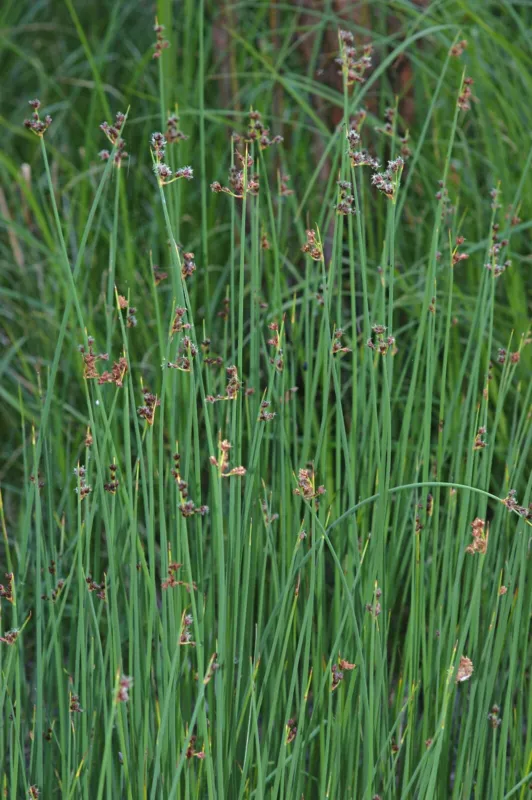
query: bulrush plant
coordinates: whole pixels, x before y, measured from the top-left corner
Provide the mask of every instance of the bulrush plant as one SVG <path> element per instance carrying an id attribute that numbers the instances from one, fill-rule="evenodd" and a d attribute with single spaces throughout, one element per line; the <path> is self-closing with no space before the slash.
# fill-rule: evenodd
<path id="1" fill-rule="evenodd" d="M 523 39 L 528 23 L 523 3 L 503 12 L 471 0 L 460 32 L 454 4 L 394 5 L 401 33 L 389 33 L 390 4 L 367 4 L 367 14 L 382 14 L 367 30 L 315 5 L 307 23 L 286 4 L 273 4 L 267 15 L 254 5 L 159 4 L 155 31 L 145 9 L 127 3 L 113 14 L 67 0 L 51 30 L 38 7 L 22 17 L 12 4 L 5 10 L 7 85 L 23 75 L 29 97 L 36 64 L 46 69 L 41 101 L 32 99 L 27 122 L 5 126 L 6 154 L 1 156 L 0 221 L 9 234 L 0 251 L 6 265 L 0 335 L 5 466 L 0 467 L 0 790 L 5 797 L 281 800 L 305 798 L 518 798 L 532 785 L 530 528 L 532 524 L 532 355 L 528 299 L 530 204 L 530 78 Z M 387 87 L 404 60 L 413 70 L 414 93 Z M 337 53 L 320 52 L 332 22 L 339 31 Z M 35 52 L 27 52 L 21 32 L 35 31 Z M 41 49 L 39 42 L 65 34 L 60 47 Z M 307 64 L 298 45 L 313 42 Z"/>

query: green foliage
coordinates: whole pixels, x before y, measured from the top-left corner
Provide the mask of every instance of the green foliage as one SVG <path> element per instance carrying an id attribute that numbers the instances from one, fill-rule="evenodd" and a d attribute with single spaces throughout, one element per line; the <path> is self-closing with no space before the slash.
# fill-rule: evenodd
<path id="1" fill-rule="evenodd" d="M 1 492 L 0 595 L 0 784 L 6 796 L 85 798 L 451 798 L 523 796 L 532 780 L 530 515 L 531 475 L 530 219 L 531 197 L 529 6 L 510 2 L 366 3 L 342 21 L 329 1 L 308 10 L 290 3 L 157 3 L 160 49 L 148 10 L 136 3 L 8 3 L 0 11 L 2 76 L 0 179 Z M 352 87 L 337 76 L 338 28 L 352 31 L 357 44 L 373 42 L 373 68 Z M 54 120 L 42 138 L 22 123 L 35 96 Z M 161 156 L 150 141 L 174 113 L 181 133 Z M 353 166 L 362 147 L 394 172 L 375 180 L 369 166 Z M 260 148 L 251 108 L 282 142 Z M 166 162 L 174 173 L 190 164 L 194 179 L 164 180 Z M 100 130 L 119 112 L 127 114 L 118 133 Z M 464 38 L 469 44 L 459 56 L 449 51 Z"/>

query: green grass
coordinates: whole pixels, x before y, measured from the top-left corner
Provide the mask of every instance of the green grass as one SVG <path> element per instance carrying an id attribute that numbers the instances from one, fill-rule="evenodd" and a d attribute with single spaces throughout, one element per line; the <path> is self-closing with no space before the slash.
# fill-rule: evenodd
<path id="1" fill-rule="evenodd" d="M 530 242 L 532 196 L 530 6 L 513 2 L 368 3 L 346 23 L 328 1 L 305 13 L 292 3 L 157 3 L 157 17 L 171 46 L 155 61 L 152 11 L 133 3 L 8 3 L 0 11 L 0 61 L 5 88 L 1 102 L 0 215 L 1 576 L 0 628 L 0 784 L 7 797 L 163 798 L 522 798 L 532 782 L 530 503 L 532 499 L 532 392 Z M 398 156 L 408 128 L 410 154 L 396 176 L 393 201 L 373 187 L 370 167 L 352 167 L 344 123 L 366 106 L 361 145 L 384 164 Z M 324 80 L 339 49 L 334 37 L 341 27 L 374 44 L 373 67 L 364 83 L 349 87 Z M 150 138 L 176 110 L 187 139 L 168 145 L 165 158 L 174 170 L 191 165 L 195 178 L 162 185 L 154 173 Z M 229 137 L 246 131 L 251 108 L 285 141 L 262 150 Z M 259 175 L 260 188 L 239 198 L 209 190 L 239 159 L 244 154 L 243 186 Z M 129 156 L 118 169 L 99 123 L 126 112 L 123 134 Z M 54 121 L 42 139 L 21 125 L 36 95 Z M 465 75 L 475 78 L 470 111 L 456 106 Z M 338 214 L 339 180 L 350 182 L 351 215 Z M 466 38 L 469 46 L 459 58 L 448 55 L 453 42 Z M 386 108 L 397 109 L 389 133 L 381 133 Z M 405 55 L 412 70 L 410 83 L 397 80 Z M 465 681 L 457 670 L 467 657 L 475 668 Z M 92 379 L 115 365 L 117 382 Z M 313 230 L 315 257 L 301 250 Z M 475 554 L 472 522 L 483 520 Z M 197 269 L 182 278 L 191 251 Z"/>

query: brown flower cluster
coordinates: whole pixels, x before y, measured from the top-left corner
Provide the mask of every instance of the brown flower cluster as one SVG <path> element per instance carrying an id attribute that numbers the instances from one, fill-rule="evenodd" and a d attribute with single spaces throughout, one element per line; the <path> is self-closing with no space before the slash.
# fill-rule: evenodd
<path id="1" fill-rule="evenodd" d="M 459 252 L 459 247 L 465 243 L 465 237 L 460 235 L 456 237 L 456 243 L 455 247 L 452 252 L 452 265 L 454 266 L 463 261 L 468 259 L 469 255 L 463 252 Z"/>
<path id="2" fill-rule="evenodd" d="M 195 581 L 190 584 L 184 581 L 178 580 L 176 576 L 178 571 L 182 567 L 182 563 L 170 562 L 167 573 L 168 575 L 167 579 L 163 581 L 161 585 L 163 590 L 180 586 L 184 586 L 186 590 L 190 593 L 191 589 L 198 590 Z"/>
<path id="3" fill-rule="evenodd" d="M 456 681 L 457 683 L 466 681 L 470 678 L 474 670 L 472 660 L 465 656 L 461 656 L 456 675 Z"/>
<path id="4" fill-rule="evenodd" d="M 181 503 L 178 508 L 183 517 L 187 518 L 197 514 L 204 517 L 209 511 L 208 506 L 204 505 L 197 507 L 189 497 L 188 490 L 188 483 L 181 477 L 180 470 L 180 454 L 176 452 L 173 457 L 174 462 L 174 466 L 171 472 L 180 494 Z"/>
<path id="5" fill-rule="evenodd" d="M 154 46 L 155 51 L 152 57 L 154 59 L 160 59 L 163 50 L 169 48 L 170 44 L 168 40 L 164 36 L 165 25 L 159 24 L 156 19 L 156 23 L 154 27 L 154 31 L 156 35 L 156 42 Z"/>
<path id="6" fill-rule="evenodd" d="M 142 390 L 144 401 L 144 405 L 137 408 L 137 414 L 151 426 L 154 422 L 156 408 L 160 405 L 160 400 L 146 388 Z"/>
<path id="7" fill-rule="evenodd" d="M 471 106 L 472 92 L 471 87 L 475 81 L 470 77 L 465 77 L 464 79 L 462 88 L 458 98 L 457 105 L 462 111 L 466 111 L 470 110 Z"/>
<path id="8" fill-rule="evenodd" d="M 106 592 L 105 575 L 104 580 L 100 583 L 96 583 L 90 573 L 86 578 L 86 582 L 88 590 L 91 593 L 95 592 L 97 597 L 105 603 L 107 598 Z"/>
<path id="9" fill-rule="evenodd" d="M 158 179 L 159 185 L 164 186 L 182 178 L 190 181 L 193 177 L 193 169 L 189 166 L 183 167 L 174 172 L 164 161 L 166 144 L 167 142 L 165 137 L 161 132 L 156 132 L 152 134 L 150 141 L 153 163 L 153 170 Z"/>
<path id="10" fill-rule="evenodd" d="M 308 229 L 306 232 L 307 241 L 301 248 L 303 253 L 308 253 L 311 258 L 316 261 L 322 260 L 323 256 L 322 244 L 317 241 L 317 233 L 313 230 Z"/>
<path id="11" fill-rule="evenodd" d="M 195 648 L 196 644 L 192 639 L 191 627 L 193 623 L 193 619 L 192 614 L 184 613 L 182 619 L 182 628 L 179 640 L 179 645 L 189 645 Z"/>
<path id="12" fill-rule="evenodd" d="M 344 334 L 343 329 L 339 328 L 334 331 L 333 337 L 332 352 L 333 354 L 342 353 L 346 353 L 351 352 L 351 348 L 342 345 L 341 340 Z"/>
<path id="13" fill-rule="evenodd" d="M 473 540 L 471 544 L 466 547 L 466 553 L 473 555 L 477 553 L 484 554 L 487 552 L 489 531 L 485 527 L 486 525 L 485 520 L 477 517 L 471 524 Z"/>
<path id="14" fill-rule="evenodd" d="M 123 381 L 128 369 L 127 359 L 123 356 L 118 359 L 118 362 L 113 363 L 112 371 L 105 371 L 98 377 L 98 384 L 102 385 L 106 383 L 113 383 L 119 388 L 123 387 Z"/>
<path id="15" fill-rule="evenodd" d="M 375 172 L 372 177 L 372 184 L 383 194 L 389 199 L 395 201 L 402 171 L 404 166 L 404 159 L 400 156 L 389 162 L 386 171 L 382 173 Z"/>
<path id="16" fill-rule="evenodd" d="M 335 207 L 337 213 L 344 216 L 352 215 L 356 213 L 356 209 L 353 205 L 354 201 L 354 197 L 352 194 L 352 184 L 347 181 L 337 181 L 339 197 L 338 195 L 338 201 Z"/>
<path id="17" fill-rule="evenodd" d="M 451 47 L 450 51 L 450 55 L 454 57 L 459 57 L 462 55 L 468 44 L 467 40 L 463 39 Z"/>
<path id="18" fill-rule="evenodd" d="M 115 122 L 111 125 L 106 121 L 100 124 L 100 128 L 104 133 L 109 141 L 116 149 L 114 157 L 114 162 L 117 167 L 121 166 L 123 160 L 130 156 L 125 150 L 125 141 L 121 136 L 121 132 L 126 120 L 126 115 L 122 112 L 118 112 L 115 116 Z M 102 161 L 107 161 L 110 157 L 110 152 L 104 149 L 99 152 L 99 156 Z"/>
<path id="19" fill-rule="evenodd" d="M 232 136 L 233 140 L 238 143 L 242 141 L 248 144 L 258 142 L 261 150 L 264 150 L 275 144 L 279 144 L 283 141 L 283 137 L 279 135 L 272 137 L 270 135 L 270 129 L 266 127 L 262 119 L 262 115 L 257 110 L 250 110 L 247 132 L 243 135 L 233 132 Z"/>
<path id="20" fill-rule="evenodd" d="M 242 199 L 247 192 L 254 197 L 258 195 L 260 186 L 258 174 L 248 172 L 254 163 L 254 159 L 246 152 L 245 156 L 236 150 L 235 156 L 240 166 L 232 165 L 229 170 L 228 181 L 229 187 L 224 186 L 217 181 L 213 182 L 210 187 L 214 193 L 226 193 L 238 199 Z"/>
<path id="21" fill-rule="evenodd" d="M 395 344 L 395 338 L 392 336 L 386 336 L 386 326 L 379 324 L 372 325 L 372 337 L 369 338 L 366 345 L 371 349 L 379 353 L 380 355 L 385 356 L 391 347 L 393 348 L 392 353 L 393 355 L 396 351 Z"/>
<path id="22" fill-rule="evenodd" d="M 224 439 L 219 441 L 219 454 L 218 458 L 214 456 L 210 456 L 210 463 L 218 468 L 220 477 L 243 476 L 246 474 L 247 470 L 242 466 L 238 466 L 231 469 L 229 467 L 229 452 L 232 446 L 228 440 Z"/>
<path id="23" fill-rule="evenodd" d="M 289 744 L 295 740 L 298 730 L 297 726 L 297 722 L 295 718 L 290 718 L 286 724 L 287 732 L 286 743 Z"/>
<path id="24" fill-rule="evenodd" d="M 87 483 L 86 478 L 86 470 L 84 466 L 80 465 L 74 469 L 74 474 L 78 479 L 78 484 L 75 488 L 75 492 L 79 495 L 81 501 L 86 498 L 92 491 L 92 487 Z"/>
<path id="25" fill-rule="evenodd" d="M 200 751 L 196 751 L 195 749 L 197 738 L 198 737 L 194 735 L 190 737 L 190 741 L 186 751 L 186 758 L 189 760 L 195 757 L 202 760 L 206 757 L 203 747 Z"/>
<path id="26" fill-rule="evenodd" d="M 187 140 L 189 137 L 182 132 L 179 127 L 179 116 L 175 114 L 169 116 L 167 122 L 167 126 L 165 134 L 165 137 L 168 144 L 172 144 L 181 141 Z"/>
<path id="27" fill-rule="evenodd" d="M 177 358 L 175 362 L 167 362 L 167 367 L 170 368 L 177 369 L 184 372 L 191 372 L 192 360 L 198 355 L 198 349 L 197 347 L 189 336 L 184 336 L 179 344 Z"/>
<path id="28" fill-rule="evenodd" d="M 33 113 L 30 119 L 24 120 L 24 126 L 38 136 L 43 137 L 52 122 L 52 118 L 50 115 L 46 115 L 43 120 L 40 119 L 39 110 L 41 106 L 41 102 L 37 99 L 29 100 L 29 106 L 33 109 Z"/>
<path id="29" fill-rule="evenodd" d="M 515 489 L 510 489 L 506 498 L 502 500 L 503 504 L 511 511 L 515 512 L 529 522 L 532 522 L 532 502 L 527 508 L 518 504 L 516 497 L 517 493 Z"/>
<path id="30" fill-rule="evenodd" d="M 347 661 L 339 656 L 338 662 L 333 664 L 331 670 L 332 675 L 331 692 L 336 690 L 344 678 L 344 671 L 353 671 L 356 667 L 356 664 Z"/>
<path id="31" fill-rule="evenodd" d="M 6 583 L 5 585 L 0 584 L 0 597 L 13 604 L 14 575 L 11 571 L 10 573 L 5 573 Z"/>
<path id="32" fill-rule="evenodd" d="M 116 700 L 118 702 L 125 703 L 129 701 L 129 691 L 133 684 L 133 678 L 129 676 L 121 675 L 119 682 L 119 686 L 117 691 Z"/>
<path id="33" fill-rule="evenodd" d="M 324 485 L 320 485 L 316 488 L 315 474 L 313 468 L 309 467 L 310 468 L 300 468 L 298 472 L 297 482 L 298 486 L 294 490 L 294 494 L 300 496 L 307 501 L 316 500 L 321 496 L 325 494 L 326 490 Z"/>
<path id="34" fill-rule="evenodd" d="M 17 629 L 12 629 L 4 634 L 3 636 L 0 636 L 0 642 L 7 644 L 9 646 L 13 645 L 16 641 L 19 635 L 20 631 Z"/>
<path id="35" fill-rule="evenodd" d="M 361 84 L 365 82 L 364 74 L 371 66 L 372 62 L 371 57 L 373 50 L 372 44 L 364 44 L 362 50 L 362 54 L 358 53 L 354 45 L 354 36 L 350 31 L 339 30 L 340 48 L 341 56 L 335 59 L 335 63 L 340 64 L 341 70 L 337 73 L 344 76 L 348 87 L 356 83 Z"/>
<path id="36" fill-rule="evenodd" d="M 473 446 L 473 450 L 476 451 L 481 450 L 487 447 L 487 442 L 485 438 L 485 435 L 487 431 L 486 427 L 480 426 L 477 431 L 474 441 Z"/>

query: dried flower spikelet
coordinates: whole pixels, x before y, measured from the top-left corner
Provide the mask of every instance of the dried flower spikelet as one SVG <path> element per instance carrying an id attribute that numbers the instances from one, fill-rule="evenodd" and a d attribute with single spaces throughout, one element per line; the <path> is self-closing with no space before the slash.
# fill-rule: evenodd
<path id="1" fill-rule="evenodd" d="M 125 150 L 125 141 L 121 136 L 121 132 L 125 124 L 126 116 L 123 112 L 117 112 L 114 123 L 110 124 L 106 121 L 100 124 L 100 128 L 103 132 L 109 141 L 115 148 L 114 162 L 115 166 L 120 167 L 123 160 L 130 156 Z M 99 156 L 102 161 L 108 161 L 112 154 L 107 150 L 103 150 L 99 152 Z"/>
<path id="2" fill-rule="evenodd" d="M 474 670 L 472 660 L 465 656 L 461 656 L 456 676 L 456 683 L 463 682 L 469 680 Z"/>

